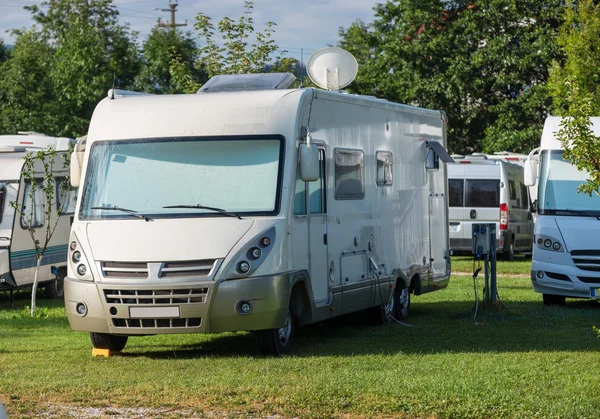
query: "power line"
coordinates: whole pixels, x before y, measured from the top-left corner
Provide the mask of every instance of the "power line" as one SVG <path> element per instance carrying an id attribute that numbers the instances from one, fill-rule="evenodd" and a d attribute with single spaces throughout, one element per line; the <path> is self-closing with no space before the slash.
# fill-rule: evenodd
<path id="1" fill-rule="evenodd" d="M 187 18 L 185 23 L 184 24 L 176 23 L 175 18 L 175 14 L 178 3 L 169 3 L 169 9 L 162 9 L 158 8 L 154 10 L 157 10 L 166 12 L 170 12 L 170 23 L 162 22 L 159 18 L 158 26 L 165 27 L 170 27 L 174 32 L 176 29 L 176 27 L 187 26 Z"/>

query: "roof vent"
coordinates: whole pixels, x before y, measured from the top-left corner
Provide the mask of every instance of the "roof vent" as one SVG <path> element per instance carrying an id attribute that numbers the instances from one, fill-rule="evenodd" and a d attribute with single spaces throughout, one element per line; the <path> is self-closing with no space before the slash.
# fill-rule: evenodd
<path id="1" fill-rule="evenodd" d="M 268 90 L 288 89 L 297 78 L 291 73 L 258 73 L 256 74 L 248 74 L 220 75 L 214 76 L 199 89 L 198 93 L 225 92 Z"/>

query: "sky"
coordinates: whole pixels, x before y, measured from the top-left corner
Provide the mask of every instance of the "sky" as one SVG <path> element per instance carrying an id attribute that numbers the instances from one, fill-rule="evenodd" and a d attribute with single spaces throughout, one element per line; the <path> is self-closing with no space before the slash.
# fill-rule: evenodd
<path id="1" fill-rule="evenodd" d="M 338 33 L 340 27 L 348 28 L 350 24 L 358 19 L 372 23 L 374 15 L 373 7 L 384 0 L 254 0 L 253 16 L 255 25 L 255 31 L 260 31 L 265 28 L 265 23 L 271 21 L 277 24 L 273 38 L 281 49 L 289 51 L 287 55 L 299 59 L 302 48 L 305 61 L 310 54 L 321 48 L 337 45 L 339 40 Z M 170 12 L 160 11 L 155 9 L 169 9 L 169 0 L 113 0 L 120 13 L 120 21 L 130 23 L 132 29 L 139 32 L 139 41 L 144 40 L 160 17 L 164 23 L 170 21 Z M 179 0 L 176 15 L 176 23 L 185 23 L 187 18 L 187 26 L 180 29 L 193 31 L 193 24 L 197 13 L 201 11 L 212 19 L 214 26 L 225 15 L 237 21 L 244 11 L 244 0 Z M 0 36 L 6 45 L 14 42 L 14 38 L 5 31 L 16 28 L 29 27 L 33 24 L 30 12 L 23 9 L 23 5 L 41 4 L 42 0 L 0 0 Z"/>

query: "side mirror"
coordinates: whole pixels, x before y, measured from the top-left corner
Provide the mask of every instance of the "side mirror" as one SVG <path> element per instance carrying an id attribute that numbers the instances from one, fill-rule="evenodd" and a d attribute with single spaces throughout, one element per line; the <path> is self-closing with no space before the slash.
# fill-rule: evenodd
<path id="1" fill-rule="evenodd" d="M 80 185 L 81 172 L 80 159 L 83 160 L 83 152 L 73 151 L 71 155 L 70 166 L 70 182 L 73 187 L 79 187 Z"/>
<path id="2" fill-rule="evenodd" d="M 439 170 L 439 157 L 437 153 L 432 148 L 428 148 L 426 160 L 426 169 L 429 171 L 435 171 Z"/>
<path id="3" fill-rule="evenodd" d="M 310 182 L 318 180 L 320 175 L 319 161 L 318 150 L 316 146 L 307 144 L 301 144 L 299 149 L 300 159 L 300 176 L 303 182 Z"/>
<path id="4" fill-rule="evenodd" d="M 537 172 L 538 162 L 533 160 L 527 159 L 524 166 L 524 184 L 527 186 L 533 186 L 536 184 L 537 176 Z"/>

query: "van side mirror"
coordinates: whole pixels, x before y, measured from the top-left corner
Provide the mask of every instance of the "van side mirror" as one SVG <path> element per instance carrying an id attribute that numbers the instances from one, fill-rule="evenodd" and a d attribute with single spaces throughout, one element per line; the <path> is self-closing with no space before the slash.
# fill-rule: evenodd
<path id="1" fill-rule="evenodd" d="M 300 176 L 303 182 L 310 182 L 318 180 L 320 175 L 319 161 L 318 150 L 316 146 L 307 144 L 301 144 L 299 149 L 300 159 Z"/>
<path id="2" fill-rule="evenodd" d="M 534 186 L 536 183 L 538 162 L 533 160 L 528 159 L 525 163 L 524 170 L 524 184 L 527 186 Z"/>
<path id="3" fill-rule="evenodd" d="M 83 160 L 83 152 L 73 151 L 71 155 L 70 164 L 70 182 L 73 187 L 79 187 L 80 185 L 81 172 L 80 159 Z"/>

